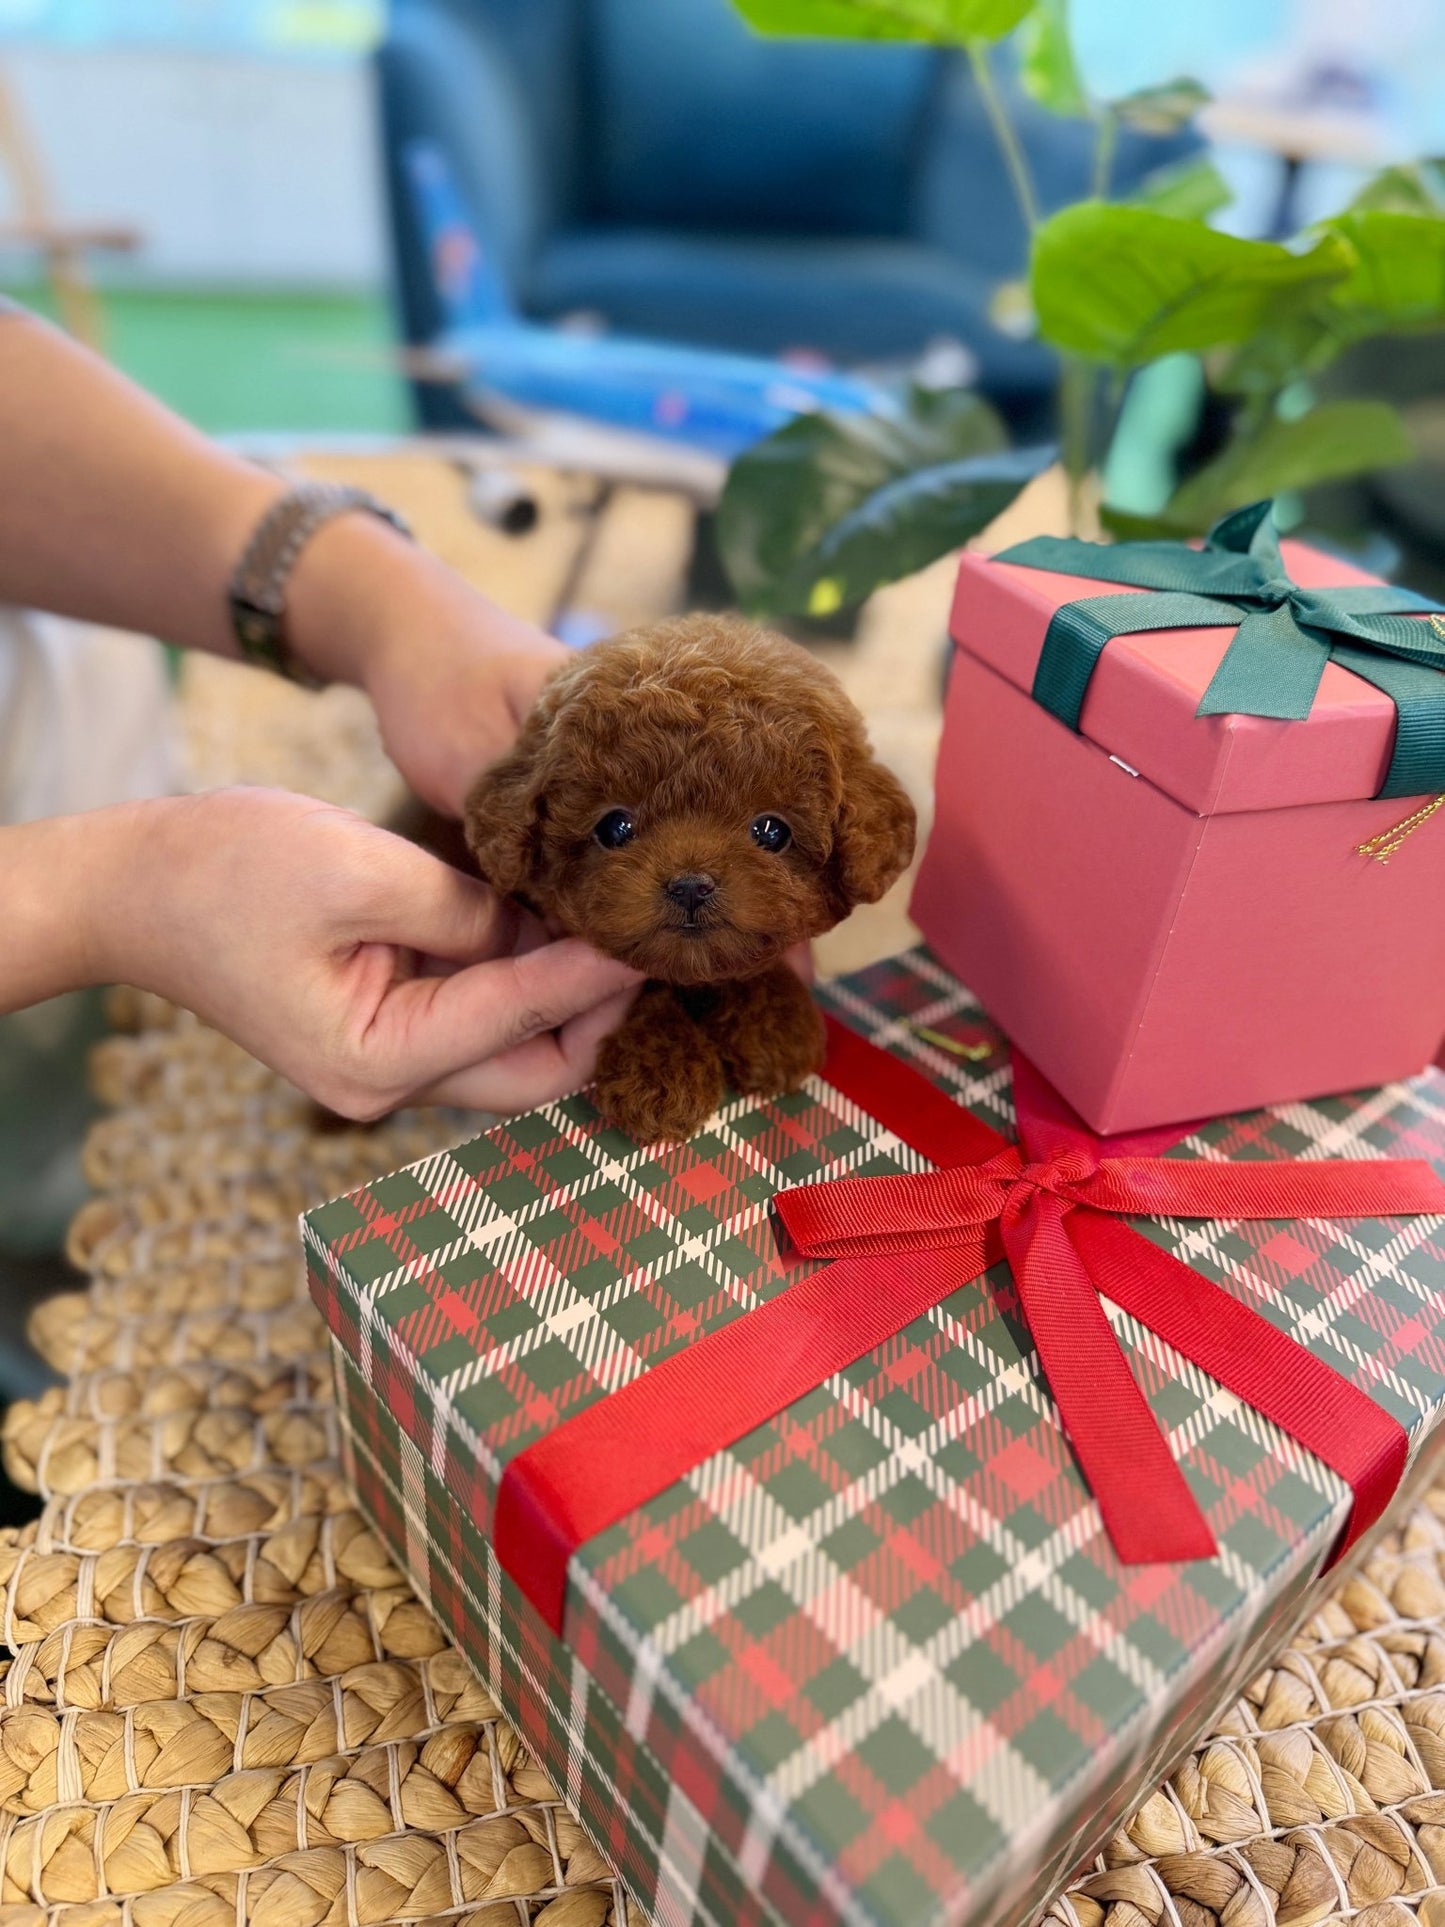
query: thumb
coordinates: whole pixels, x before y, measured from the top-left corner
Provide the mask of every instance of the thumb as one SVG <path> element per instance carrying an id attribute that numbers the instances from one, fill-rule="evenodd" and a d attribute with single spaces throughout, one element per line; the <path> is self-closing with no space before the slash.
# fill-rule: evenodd
<path id="1" fill-rule="evenodd" d="M 411 1090 L 433 1084 L 460 1069 L 491 1058 L 558 1028 L 642 981 L 639 974 L 576 939 L 565 939 L 524 953 L 471 965 L 446 976 L 413 978 L 391 985 L 368 1031 L 389 1079 Z"/>
<path id="2" fill-rule="evenodd" d="M 519 910 L 479 878 L 468 875 L 425 851 L 407 845 L 407 866 L 369 920 L 364 934 L 367 940 L 395 944 L 448 962 L 468 964 L 505 955 L 513 949 L 519 924 Z"/>

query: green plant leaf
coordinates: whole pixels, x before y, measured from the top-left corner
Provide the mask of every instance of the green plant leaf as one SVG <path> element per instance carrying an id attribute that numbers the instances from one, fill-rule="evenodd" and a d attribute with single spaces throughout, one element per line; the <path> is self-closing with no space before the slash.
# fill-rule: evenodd
<path id="1" fill-rule="evenodd" d="M 1207 89 L 1191 78 L 1181 77 L 1170 82 L 1136 91 L 1110 103 L 1113 113 L 1123 123 L 1145 133 L 1160 135 L 1173 133 L 1189 123 L 1211 98 Z"/>
<path id="2" fill-rule="evenodd" d="M 734 4 L 747 22 L 759 32 L 775 36 L 821 37 L 885 40 L 916 40 L 934 37 L 921 32 L 911 17 L 876 10 L 867 0 L 734 0 Z"/>
<path id="3" fill-rule="evenodd" d="M 1168 519 L 1163 512 L 1152 515 L 1117 509 L 1105 503 L 1098 511 L 1101 526 L 1119 541 L 1174 539 L 1200 532 L 1182 526 Z"/>
<path id="4" fill-rule="evenodd" d="M 1130 204 L 1144 207 L 1173 218 L 1203 222 L 1233 200 L 1233 194 L 1213 161 L 1206 156 L 1196 156 L 1155 170 L 1145 177 L 1130 198 Z"/>
<path id="5" fill-rule="evenodd" d="M 1198 351 L 1248 340 L 1274 317 L 1344 279 L 1352 269 L 1349 254 L 1338 237 L 1322 236 L 1301 255 L 1272 243 L 1242 239 L 1143 207 L 1085 202 L 1064 209 L 1042 225 L 1035 236 L 1030 281 L 1041 334 L 1064 351 L 1118 367 L 1138 366 L 1174 350 Z"/>
<path id="6" fill-rule="evenodd" d="M 1315 234 L 1342 247 L 1349 266 L 1345 276 L 1303 307 L 1276 313 L 1218 374 L 1219 385 L 1229 392 L 1275 393 L 1295 376 L 1318 372 L 1350 344 L 1381 334 L 1428 331 L 1445 327 L 1445 213 L 1403 213 L 1385 207 L 1349 210 L 1318 225 Z"/>
<path id="7" fill-rule="evenodd" d="M 912 390 L 888 416 L 814 414 L 802 416 L 739 457 L 732 467 L 718 510 L 718 532 L 722 559 L 741 604 L 755 613 L 823 614 L 859 602 L 877 586 L 906 575 L 966 541 L 989 523 L 1051 458 L 1049 450 L 1010 450 L 1004 426 L 993 410 L 971 392 Z"/>
<path id="8" fill-rule="evenodd" d="M 1032 10 L 1037 0 L 733 0 L 736 8 L 754 29 L 770 35 L 785 36 L 925 40 L 955 44 L 966 41 L 994 41 L 1008 35 Z"/>
<path id="9" fill-rule="evenodd" d="M 1345 213 L 1321 224 L 1321 232 L 1344 241 L 1354 256 L 1351 273 L 1331 295 L 1330 310 L 1357 339 L 1360 333 L 1445 326 L 1445 216 L 1371 209 Z"/>
<path id="10" fill-rule="evenodd" d="M 1092 105 L 1078 69 L 1070 35 L 1067 0 L 1039 0 L 1032 14 L 1024 21 L 1020 37 L 1019 79 L 1026 93 L 1049 112 L 1066 117 L 1088 116 Z"/>
<path id="11" fill-rule="evenodd" d="M 884 583 L 911 574 L 960 546 L 994 520 L 1053 458 L 1053 449 L 1017 448 L 913 470 L 874 492 L 829 530 L 819 548 L 818 565 L 827 572 L 824 579 L 837 584 L 843 602 L 853 604 Z"/>
<path id="12" fill-rule="evenodd" d="M 1327 299 L 1317 304 L 1296 309 L 1271 318 L 1214 373 L 1215 383 L 1223 392 L 1271 396 L 1280 392 L 1292 379 L 1320 371 L 1346 344 L 1345 337 L 1333 329 Z"/>
<path id="13" fill-rule="evenodd" d="M 1349 204 L 1348 212 L 1379 211 L 1439 215 L 1445 212 L 1445 175 L 1439 162 L 1429 160 L 1408 164 L 1394 165 L 1384 168 L 1364 185 Z"/>
<path id="14" fill-rule="evenodd" d="M 1203 532 L 1229 510 L 1255 501 L 1406 461 L 1415 453 L 1402 419 L 1393 406 L 1379 401 L 1352 399 L 1321 404 L 1291 421 L 1273 417 L 1255 434 L 1235 437 L 1218 457 L 1185 481 L 1155 518 L 1129 518 L 1148 521 L 1150 533 L 1185 535 Z M 1111 515 L 1111 528 L 1121 519 Z"/>

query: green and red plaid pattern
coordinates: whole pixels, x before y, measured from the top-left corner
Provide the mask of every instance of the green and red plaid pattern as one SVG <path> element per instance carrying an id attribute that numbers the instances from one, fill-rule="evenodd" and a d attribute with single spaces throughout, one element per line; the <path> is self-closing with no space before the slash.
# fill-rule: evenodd
<path id="1" fill-rule="evenodd" d="M 751 1918 L 781 1921 L 895 1927 L 1016 1919 L 1062 1880 L 1287 1630 L 1345 1511 L 1345 1490 L 1332 1474 L 1120 1312 L 1110 1317 L 1222 1549 L 1220 1559 L 1179 1567 L 1120 1567 L 1073 1461 L 1000 1266 L 580 1551 L 570 1565 L 564 1650 L 498 1574 L 484 1544 L 502 1466 L 535 1437 L 696 1336 L 775 1294 L 796 1274 L 777 1253 L 768 1206 L 778 1188 L 816 1178 L 919 1168 L 917 1154 L 819 1081 L 776 1103 L 734 1100 L 688 1146 L 646 1150 L 606 1128 L 581 1097 L 542 1109 L 309 1214 L 304 1227 L 314 1291 L 355 1373 L 349 1394 L 363 1494 L 447 1623 L 664 1927 Z M 1417 1455 L 1445 1400 L 1445 1240 L 1439 1219 L 1234 1225 L 1141 1221 L 1141 1230 L 1265 1314 L 1359 1385 L 1408 1427 Z M 1007 1133 L 1012 1123 L 1006 1050 L 970 997 L 922 950 L 829 988 L 834 1012 Z M 1422 1156 L 1445 1168 L 1445 1085 L 1432 1074 L 1407 1085 L 1209 1124 L 1178 1151 L 1203 1158 Z M 976 1062 L 938 1050 L 914 1025 L 980 1048 Z"/>

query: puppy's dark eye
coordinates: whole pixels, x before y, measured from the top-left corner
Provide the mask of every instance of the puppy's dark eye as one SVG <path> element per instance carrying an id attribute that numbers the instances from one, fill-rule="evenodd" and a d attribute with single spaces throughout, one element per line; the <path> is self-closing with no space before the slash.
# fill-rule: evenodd
<path id="1" fill-rule="evenodd" d="M 602 817 L 595 826 L 593 833 L 595 839 L 604 849 L 613 850 L 619 849 L 632 840 L 636 833 L 636 827 L 631 813 L 624 809 L 614 809 Z"/>
<path id="2" fill-rule="evenodd" d="M 775 814 L 765 813 L 755 817 L 750 827 L 750 834 L 759 847 L 771 853 L 779 853 L 787 848 L 792 839 L 792 832 L 786 821 Z"/>

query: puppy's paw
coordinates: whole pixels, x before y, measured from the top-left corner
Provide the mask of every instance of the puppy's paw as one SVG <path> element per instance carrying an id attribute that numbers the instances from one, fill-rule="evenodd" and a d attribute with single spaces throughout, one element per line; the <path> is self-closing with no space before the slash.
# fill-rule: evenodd
<path id="1" fill-rule="evenodd" d="M 689 1138 L 717 1108 L 725 1088 L 721 1064 L 715 1050 L 709 1049 L 679 1060 L 636 1051 L 631 1039 L 613 1038 L 603 1045 L 598 1062 L 594 1100 L 607 1121 L 642 1143 L 679 1142 Z"/>
<path id="2" fill-rule="evenodd" d="M 622 1028 L 603 1041 L 598 1055 L 594 1100 L 607 1121 L 643 1143 L 680 1142 L 691 1136 L 719 1106 L 725 1085 L 719 1050 L 666 990 L 649 988 L 637 1001 Z"/>
<path id="3" fill-rule="evenodd" d="M 826 1042 L 822 1016 L 808 989 L 788 966 L 779 966 L 759 978 L 729 985 L 707 1027 L 717 1044 L 728 1080 L 742 1094 L 773 1095 L 796 1089 L 822 1065 Z"/>

